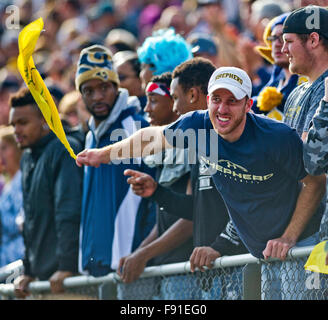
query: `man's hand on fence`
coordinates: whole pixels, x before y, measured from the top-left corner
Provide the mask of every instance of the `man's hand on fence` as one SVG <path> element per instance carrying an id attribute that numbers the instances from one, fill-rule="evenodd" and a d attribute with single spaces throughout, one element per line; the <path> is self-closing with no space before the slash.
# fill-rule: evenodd
<path id="1" fill-rule="evenodd" d="M 140 276 L 144 270 L 146 266 L 148 260 L 145 256 L 142 251 L 142 249 L 140 249 L 125 257 L 121 257 L 117 271 L 117 273 L 121 278 L 124 283 L 130 283 L 137 280 Z"/>
<path id="2" fill-rule="evenodd" d="M 281 260 L 285 260 L 287 256 L 287 254 L 290 248 L 291 248 L 296 245 L 295 241 L 281 237 L 282 238 L 273 239 L 268 241 L 265 250 L 262 252 L 265 259 L 269 258 L 269 257 L 273 258 L 277 258 Z"/>
<path id="3" fill-rule="evenodd" d="M 214 261 L 222 255 L 217 251 L 210 247 L 196 247 L 193 251 L 191 256 L 190 259 L 190 266 L 191 272 L 194 272 L 197 267 L 202 272 L 206 270 L 203 267 L 205 266 L 209 268 L 212 268 L 213 264 Z"/>
<path id="4" fill-rule="evenodd" d="M 49 280 L 51 288 L 51 292 L 55 294 L 64 292 L 63 282 L 65 278 L 74 276 L 73 275 L 73 273 L 69 271 L 56 271 L 50 278 Z"/>
<path id="5" fill-rule="evenodd" d="M 34 279 L 31 277 L 26 275 L 22 275 L 18 277 L 17 277 L 14 282 L 14 292 L 16 297 L 19 298 L 25 299 L 30 293 L 28 290 L 29 283 L 33 281 Z"/>
<path id="6" fill-rule="evenodd" d="M 126 176 L 130 176 L 131 177 L 127 179 L 127 183 L 129 183 L 130 184 L 133 191 L 136 195 L 143 197 L 149 197 L 154 193 L 157 188 L 157 182 L 149 175 L 145 173 L 129 169 L 128 169 L 124 171 L 124 175 Z"/>

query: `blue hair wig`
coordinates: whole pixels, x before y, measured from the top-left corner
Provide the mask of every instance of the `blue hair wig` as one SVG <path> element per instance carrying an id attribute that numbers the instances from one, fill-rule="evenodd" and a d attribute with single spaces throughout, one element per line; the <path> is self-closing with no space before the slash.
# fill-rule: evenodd
<path id="1" fill-rule="evenodd" d="M 169 28 L 167 29 L 161 29 L 156 31 L 150 36 L 146 38 L 141 47 L 139 47 L 137 51 L 140 62 L 145 64 L 154 65 L 152 69 L 154 75 L 159 75 L 165 72 L 171 72 L 181 63 L 193 58 L 191 47 L 180 34 L 176 34 L 174 28 Z"/>

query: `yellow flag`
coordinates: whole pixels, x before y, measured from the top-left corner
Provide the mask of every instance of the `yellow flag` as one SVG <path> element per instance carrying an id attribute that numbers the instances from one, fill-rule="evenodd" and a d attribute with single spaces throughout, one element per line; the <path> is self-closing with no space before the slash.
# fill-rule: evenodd
<path id="1" fill-rule="evenodd" d="M 315 272 L 328 274 L 328 267 L 325 263 L 328 247 L 327 241 L 323 241 L 316 245 L 313 249 L 304 267 L 307 270 Z"/>
<path id="2" fill-rule="evenodd" d="M 273 119 L 280 121 L 283 121 L 283 113 L 281 112 L 275 107 L 274 109 L 267 114 L 267 117 Z"/>
<path id="3" fill-rule="evenodd" d="M 70 154 L 72 158 L 76 159 L 74 152 L 68 142 L 59 116 L 57 108 L 48 89 L 34 64 L 32 55 L 34 51 L 37 41 L 44 25 L 41 17 L 26 26 L 20 33 L 18 38 L 19 54 L 17 63 L 18 69 L 23 79 L 30 91 L 41 111 L 50 129 L 55 133 L 58 138 L 64 145 Z"/>

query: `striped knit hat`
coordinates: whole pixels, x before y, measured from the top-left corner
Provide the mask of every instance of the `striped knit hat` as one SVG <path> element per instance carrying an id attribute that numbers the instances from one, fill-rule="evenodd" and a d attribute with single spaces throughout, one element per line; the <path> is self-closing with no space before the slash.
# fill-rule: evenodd
<path id="1" fill-rule="evenodd" d="M 81 90 L 80 89 L 81 84 L 88 80 L 93 79 L 99 79 L 106 82 L 111 81 L 118 85 L 120 84 L 117 72 L 114 68 L 112 58 L 112 52 L 107 48 L 103 46 L 99 45 L 94 45 L 89 47 L 85 48 L 81 51 L 77 69 L 75 79 L 75 85 L 77 90 Z"/>

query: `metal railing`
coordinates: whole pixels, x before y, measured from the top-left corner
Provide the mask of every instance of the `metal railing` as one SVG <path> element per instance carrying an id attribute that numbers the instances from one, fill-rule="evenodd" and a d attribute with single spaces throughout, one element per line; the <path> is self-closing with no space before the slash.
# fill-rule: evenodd
<path id="1" fill-rule="evenodd" d="M 326 275 L 305 271 L 304 265 L 308 256 L 312 252 L 313 246 L 298 248 L 294 247 L 290 250 L 286 261 L 282 262 L 274 259 L 264 260 L 258 259 L 249 254 L 222 257 L 215 260 L 213 268 L 204 272 L 197 271 L 193 273 L 190 272 L 190 263 L 186 262 L 157 266 L 147 267 L 138 280 L 130 284 L 124 284 L 115 272 L 102 277 L 97 277 L 82 275 L 64 279 L 65 294 L 57 296 L 50 294 L 50 283 L 46 281 L 35 281 L 28 284 L 32 299 L 94 299 L 163 300 L 206 300 L 210 299 L 221 300 L 239 300 L 243 299 L 250 300 L 273 299 L 296 300 L 317 300 L 328 299 L 328 284 Z M 0 295 L 3 299 L 14 298 L 13 274 L 17 275 L 17 270 L 22 271 L 22 265 L 16 262 L 14 272 L 7 266 L 6 272 L 1 273 L 7 276 L 5 283 L 0 284 Z"/>

